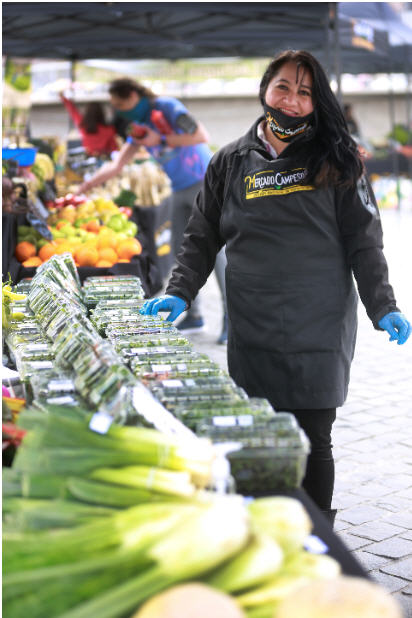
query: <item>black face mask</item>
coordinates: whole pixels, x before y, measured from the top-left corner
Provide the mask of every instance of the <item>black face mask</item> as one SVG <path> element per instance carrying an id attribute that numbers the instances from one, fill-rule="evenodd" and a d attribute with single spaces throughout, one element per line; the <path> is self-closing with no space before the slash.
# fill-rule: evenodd
<path id="1" fill-rule="evenodd" d="M 314 112 L 301 117 L 289 116 L 280 111 L 273 108 L 263 102 L 263 106 L 267 123 L 273 134 L 279 139 L 284 142 L 290 142 L 296 138 L 308 132 L 313 127 Z"/>

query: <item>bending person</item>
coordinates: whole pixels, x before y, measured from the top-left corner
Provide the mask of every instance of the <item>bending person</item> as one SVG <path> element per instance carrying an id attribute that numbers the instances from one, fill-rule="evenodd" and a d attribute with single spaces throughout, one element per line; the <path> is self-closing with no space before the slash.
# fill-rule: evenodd
<path id="1" fill-rule="evenodd" d="M 111 102 L 120 117 L 130 125 L 130 134 L 116 159 L 103 167 L 89 180 L 81 185 L 79 191 L 87 191 L 120 173 L 124 165 L 132 161 L 143 145 L 168 175 L 172 183 L 172 245 L 175 258 L 180 251 L 184 232 L 190 216 L 195 198 L 201 188 L 203 178 L 212 155 L 211 151 L 207 144 L 208 135 L 204 127 L 191 116 L 185 106 L 173 97 L 158 97 L 142 85 L 127 78 L 113 81 L 109 87 Z M 223 274 L 226 264 L 224 248 L 216 257 L 216 275 L 222 298 L 223 328 L 218 343 L 227 343 L 226 299 L 225 282 Z M 177 326 L 181 330 L 187 332 L 201 329 L 204 324 L 198 295 L 193 301 L 185 319 Z M 139 131 L 145 135 L 138 138 Z"/>

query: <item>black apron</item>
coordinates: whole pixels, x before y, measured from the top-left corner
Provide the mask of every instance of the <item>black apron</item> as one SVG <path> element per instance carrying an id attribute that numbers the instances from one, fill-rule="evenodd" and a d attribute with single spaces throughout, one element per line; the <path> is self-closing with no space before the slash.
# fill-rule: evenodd
<path id="1" fill-rule="evenodd" d="M 342 243 L 336 219 L 333 189 L 314 189 L 305 182 L 305 170 L 294 165 L 286 158 L 268 160 L 260 151 L 251 151 L 238 159 L 240 165 L 232 167 L 229 192 L 223 206 L 221 222 L 221 234 L 225 238 L 227 259 L 226 280 L 229 325 L 228 362 L 230 375 L 249 395 L 267 398 L 275 409 L 311 409 L 332 408 L 342 405 L 347 395 L 350 366 L 354 351 L 357 323 L 357 297 L 350 268 L 345 261 Z"/>

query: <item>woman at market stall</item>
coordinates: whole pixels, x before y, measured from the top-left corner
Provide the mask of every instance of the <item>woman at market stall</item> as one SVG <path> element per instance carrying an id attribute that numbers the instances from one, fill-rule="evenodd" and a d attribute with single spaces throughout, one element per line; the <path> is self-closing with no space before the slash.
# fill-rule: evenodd
<path id="1" fill-rule="evenodd" d="M 115 126 L 106 122 L 104 111 L 102 105 L 97 102 L 91 102 L 87 104 L 84 113 L 81 113 L 75 104 L 60 92 L 60 97 L 69 114 L 80 133 L 83 146 L 89 155 L 99 157 L 104 156 L 108 156 L 113 152 L 118 150 L 117 136 Z"/>
<path id="2" fill-rule="evenodd" d="M 90 179 L 81 185 L 80 192 L 85 192 L 119 174 L 124 166 L 134 159 L 139 149 L 144 146 L 170 177 L 172 184 L 172 246 L 175 257 L 180 252 L 184 231 L 190 216 L 194 200 L 202 185 L 203 178 L 212 153 L 208 145 L 208 135 L 204 127 L 191 116 L 185 106 L 175 98 L 166 96 L 158 97 L 144 85 L 127 78 L 122 78 L 111 82 L 109 89 L 112 105 L 117 110 L 117 114 L 128 126 L 129 134 L 124 145 L 119 154 L 113 162 L 104 166 Z M 223 327 L 218 342 L 224 344 L 227 340 L 226 302 L 224 270 L 226 265 L 224 248 L 216 255 L 215 273 L 222 297 L 223 313 Z M 179 329 L 187 333 L 204 327 L 200 300 L 198 295 L 193 301 L 185 319 L 178 325 Z"/>
<path id="3" fill-rule="evenodd" d="M 332 522 L 336 513 L 331 507 L 334 482 L 334 462 L 332 453 L 331 432 L 337 409 L 346 399 L 357 330 L 357 295 L 353 282 L 354 275 L 360 297 L 375 328 L 388 331 L 391 339 L 402 345 L 411 333 L 411 325 L 398 309 L 388 278 L 388 268 L 382 249 L 382 229 L 378 209 L 354 141 L 350 136 L 340 107 L 329 85 L 325 72 L 314 57 L 306 51 L 284 51 L 271 62 L 262 77 L 259 94 L 263 112 L 245 136 L 217 151 L 209 165 L 186 231 L 182 248 L 164 296 L 147 301 L 141 310 L 145 315 L 170 310 L 169 319 L 173 320 L 189 306 L 211 271 L 217 253 L 225 244 L 227 259 L 226 277 L 229 328 L 228 343 L 228 364 L 230 375 L 250 396 L 267 398 L 275 409 L 292 412 L 310 439 L 311 448 L 303 487 Z"/>

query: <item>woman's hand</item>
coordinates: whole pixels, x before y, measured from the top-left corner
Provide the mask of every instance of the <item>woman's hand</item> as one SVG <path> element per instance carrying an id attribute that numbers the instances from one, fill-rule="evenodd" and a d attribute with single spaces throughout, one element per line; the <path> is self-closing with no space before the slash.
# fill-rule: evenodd
<path id="1" fill-rule="evenodd" d="M 149 127 L 145 125 L 146 135 L 142 138 L 133 138 L 134 144 L 138 146 L 153 147 L 157 146 L 161 144 L 161 135 Z"/>
<path id="2" fill-rule="evenodd" d="M 87 181 L 84 182 L 76 188 L 75 193 L 77 195 L 86 194 L 90 189 L 90 188 Z"/>
<path id="3" fill-rule="evenodd" d="M 171 295 L 164 295 L 157 298 L 150 299 L 144 303 L 140 310 L 140 314 L 145 315 L 156 315 L 160 311 L 171 311 L 167 319 L 169 321 L 174 321 L 181 313 L 187 309 L 187 303 L 181 298 Z"/>
<path id="4" fill-rule="evenodd" d="M 398 345 L 404 344 L 410 336 L 412 330 L 412 326 L 404 315 L 399 312 L 391 312 L 384 316 L 378 323 L 381 328 L 389 333 L 390 337 L 390 341 L 397 341 Z"/>

